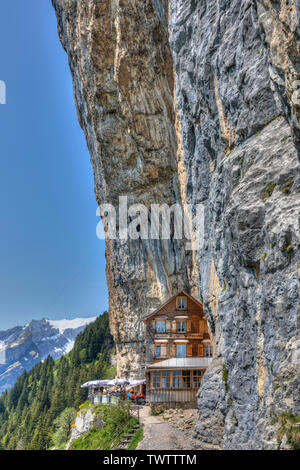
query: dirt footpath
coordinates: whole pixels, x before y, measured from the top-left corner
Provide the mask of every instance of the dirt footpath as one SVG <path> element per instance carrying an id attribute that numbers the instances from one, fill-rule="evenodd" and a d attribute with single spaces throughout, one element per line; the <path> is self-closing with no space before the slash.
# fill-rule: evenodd
<path id="1" fill-rule="evenodd" d="M 194 424 L 197 414 L 196 410 L 169 410 L 158 416 L 150 416 L 150 406 L 146 406 L 141 409 L 140 414 L 141 423 L 144 425 L 144 438 L 136 449 L 139 450 L 196 450 L 199 445 L 198 441 L 193 438 Z"/>

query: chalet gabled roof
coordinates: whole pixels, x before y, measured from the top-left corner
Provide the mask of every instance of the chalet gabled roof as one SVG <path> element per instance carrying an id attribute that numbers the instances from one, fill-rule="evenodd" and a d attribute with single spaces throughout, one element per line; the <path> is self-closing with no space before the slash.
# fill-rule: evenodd
<path id="1" fill-rule="evenodd" d="M 196 304 L 203 309 L 203 305 L 194 297 L 190 294 L 183 290 L 174 295 L 165 302 L 155 310 L 147 315 L 143 318 L 143 321 L 145 321 L 152 317 L 153 316 L 157 315 L 160 311 L 164 309 L 166 305 L 168 305 L 175 297 L 179 296 L 184 295 L 188 297 Z"/>

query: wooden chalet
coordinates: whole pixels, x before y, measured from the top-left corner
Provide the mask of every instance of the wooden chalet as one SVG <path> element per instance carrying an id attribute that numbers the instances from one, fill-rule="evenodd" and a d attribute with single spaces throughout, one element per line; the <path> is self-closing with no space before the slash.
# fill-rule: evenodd
<path id="1" fill-rule="evenodd" d="M 175 295 L 144 319 L 146 330 L 146 363 L 147 397 L 151 403 L 196 404 L 196 397 L 204 372 L 211 361 L 213 353 L 207 320 L 204 315 L 202 304 L 187 292 L 183 291 Z"/>

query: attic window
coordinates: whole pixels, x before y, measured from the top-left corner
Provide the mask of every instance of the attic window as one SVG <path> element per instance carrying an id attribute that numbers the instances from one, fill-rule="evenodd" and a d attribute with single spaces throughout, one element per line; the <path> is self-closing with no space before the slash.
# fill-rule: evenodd
<path id="1" fill-rule="evenodd" d="M 186 299 L 187 301 L 186 297 L 177 297 L 177 309 L 182 310 L 186 310 L 186 306 L 187 304 Z"/>

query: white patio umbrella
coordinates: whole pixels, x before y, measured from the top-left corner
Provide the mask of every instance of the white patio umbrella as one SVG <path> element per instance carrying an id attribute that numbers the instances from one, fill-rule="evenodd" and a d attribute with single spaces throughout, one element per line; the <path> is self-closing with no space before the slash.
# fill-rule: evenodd
<path id="1" fill-rule="evenodd" d="M 130 381 L 130 386 L 137 387 L 135 386 L 146 384 L 146 379 L 141 379 L 143 380 L 134 380 Z"/>
<path id="2" fill-rule="evenodd" d="M 115 379 L 111 380 L 108 384 L 108 386 L 115 386 L 126 385 L 130 383 L 127 379 Z"/>
<path id="3" fill-rule="evenodd" d="M 80 386 L 82 387 L 81 388 L 98 387 L 104 387 L 109 385 L 107 384 L 111 381 L 109 380 L 96 380 L 94 381 L 89 381 Z"/>

